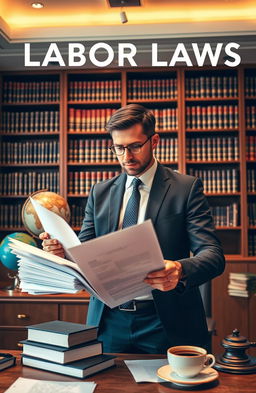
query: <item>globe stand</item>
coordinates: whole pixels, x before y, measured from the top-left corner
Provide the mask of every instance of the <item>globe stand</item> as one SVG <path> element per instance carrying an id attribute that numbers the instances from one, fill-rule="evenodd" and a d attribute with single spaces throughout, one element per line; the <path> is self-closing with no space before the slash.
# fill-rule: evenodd
<path id="1" fill-rule="evenodd" d="M 8 273 L 8 278 L 12 279 L 13 281 L 10 286 L 7 287 L 9 288 L 5 288 L 12 291 L 13 290 L 18 291 L 22 290 L 20 288 L 20 281 L 19 277 L 18 272 L 16 273 Z"/>

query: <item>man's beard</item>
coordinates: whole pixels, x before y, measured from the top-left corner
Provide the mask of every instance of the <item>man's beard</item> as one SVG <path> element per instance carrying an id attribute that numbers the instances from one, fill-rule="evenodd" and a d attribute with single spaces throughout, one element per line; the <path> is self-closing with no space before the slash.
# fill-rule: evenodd
<path id="1" fill-rule="evenodd" d="M 122 162 L 122 165 L 123 171 L 127 174 L 131 176 L 135 176 L 140 174 L 140 173 L 144 172 L 147 167 L 150 163 L 152 159 L 152 155 L 145 163 L 136 168 L 126 168 Z M 127 164 L 139 163 L 135 160 L 130 160 L 126 162 L 124 163 Z"/>

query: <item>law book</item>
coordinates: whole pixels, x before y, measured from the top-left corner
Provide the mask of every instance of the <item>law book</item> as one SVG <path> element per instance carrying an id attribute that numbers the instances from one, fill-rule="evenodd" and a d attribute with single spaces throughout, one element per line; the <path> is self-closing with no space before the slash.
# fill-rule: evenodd
<path id="1" fill-rule="evenodd" d="M 16 357 L 13 356 L 13 355 L 6 353 L 0 353 L 0 371 L 8 368 L 15 365 L 16 363 Z"/>
<path id="2" fill-rule="evenodd" d="M 61 346 L 47 344 L 40 342 L 36 342 L 28 340 L 24 340 L 20 342 L 23 344 L 23 354 L 26 355 L 39 358 L 46 360 L 52 361 L 57 363 L 64 364 L 76 361 L 98 355 L 102 354 L 102 343 L 96 340 L 82 343 L 78 345 L 73 346 L 69 348 Z"/>
<path id="3" fill-rule="evenodd" d="M 33 325 L 27 326 L 28 330 L 28 340 L 30 341 L 48 344 L 57 346 L 67 348 L 91 341 L 96 340 L 98 331 L 97 327 L 88 325 L 56 320 L 53 321 L 51 321 Z"/>
<path id="4" fill-rule="evenodd" d="M 94 374 L 101 371 L 111 367 L 115 365 L 114 360 L 115 356 L 103 354 L 63 365 L 38 358 L 25 355 L 22 354 L 22 362 L 24 366 L 27 366 L 37 368 L 48 371 L 62 374 L 79 378 L 83 379 L 90 375 Z"/>

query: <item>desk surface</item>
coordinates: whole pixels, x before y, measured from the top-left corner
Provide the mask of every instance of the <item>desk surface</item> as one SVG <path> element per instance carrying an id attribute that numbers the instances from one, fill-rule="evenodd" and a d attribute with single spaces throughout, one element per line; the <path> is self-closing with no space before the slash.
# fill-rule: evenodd
<path id="1" fill-rule="evenodd" d="M 165 393 L 170 393 L 185 389 L 168 383 L 143 383 L 137 384 L 122 360 L 127 359 L 141 359 L 158 358 L 162 356 L 156 355 L 119 355 L 116 361 L 116 367 L 104 371 L 94 375 L 84 381 L 95 381 L 97 385 L 95 393 Z M 219 372 L 219 380 L 207 385 L 201 385 L 201 388 L 190 388 L 186 389 L 194 392 L 229 393 L 256 393 L 256 374 L 246 375 L 235 375 Z M 47 372 L 23 366 L 21 366 L 20 359 L 20 351 L 9 351 L 5 350 L 4 352 L 13 353 L 17 358 L 17 365 L 0 372 L 0 393 L 2 393 L 19 377 L 60 381 L 82 381 L 79 379 L 63 376 L 59 374 Z"/>

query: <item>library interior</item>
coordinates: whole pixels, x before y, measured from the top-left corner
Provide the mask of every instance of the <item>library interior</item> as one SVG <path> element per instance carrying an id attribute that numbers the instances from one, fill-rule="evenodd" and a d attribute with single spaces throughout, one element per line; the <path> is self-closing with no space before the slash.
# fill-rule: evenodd
<path id="1" fill-rule="evenodd" d="M 105 392 L 115 383 L 117 392 L 171 392 L 205 384 L 206 393 L 252 393 L 256 391 L 256 58 L 256 4 L 253 0 L 200 1 L 130 0 L 46 1 L 30 3 L 24 0 L 2 0 L 0 6 L 0 371 L 3 380 L 2 393 L 18 378 L 20 383 L 12 393 L 30 391 L 22 378 L 66 382 L 96 374 L 88 391 Z M 168 339 L 168 366 L 162 361 L 164 351 L 150 350 L 146 343 L 128 350 L 114 350 L 107 342 L 121 337 L 124 342 L 126 325 L 151 308 Z M 175 347 L 182 346 L 178 358 L 206 356 L 206 350 L 215 356 L 216 365 L 188 379 L 165 368 L 174 368 Z M 129 255 L 122 255 L 115 242 L 132 241 L 132 230 L 117 231 L 135 224 L 139 234 L 147 219 L 152 219 L 153 226 L 144 225 L 145 236 L 141 238 L 140 251 L 135 239 Z M 135 369 L 139 378 L 141 364 L 132 362 L 151 360 L 159 365 L 156 376 L 144 375 L 144 384 L 136 384 Z M 65 219 L 52 224 L 54 219 L 32 201 Z M 66 256 L 80 267 L 61 265 L 62 249 Z M 150 261 L 158 246 L 162 257 L 162 261 Z M 131 268 L 126 271 L 114 259 L 118 257 Z M 207 343 L 198 338 L 207 326 Z M 50 232 L 45 228 L 51 228 L 56 245 L 44 233 Z M 87 245 L 92 247 L 76 253 L 75 249 Z M 52 392 L 50 384 L 37 388 Z M 133 296 L 128 294 L 128 285 L 134 285 Z M 139 259 L 136 263 L 128 259 L 132 254 Z M 112 246 L 108 251 L 103 234 Z M 70 235 L 70 245 L 62 243 Z M 145 317 L 145 330 L 151 329 Z M 133 182 L 141 176 L 138 187 Z M 159 180 L 165 175 L 165 186 Z M 198 377 L 205 372 L 205 381 Z M 92 259 L 86 261 L 87 251 Z M 58 341 L 60 336 L 68 341 Z M 126 214 L 130 215 L 126 226 Z"/>

